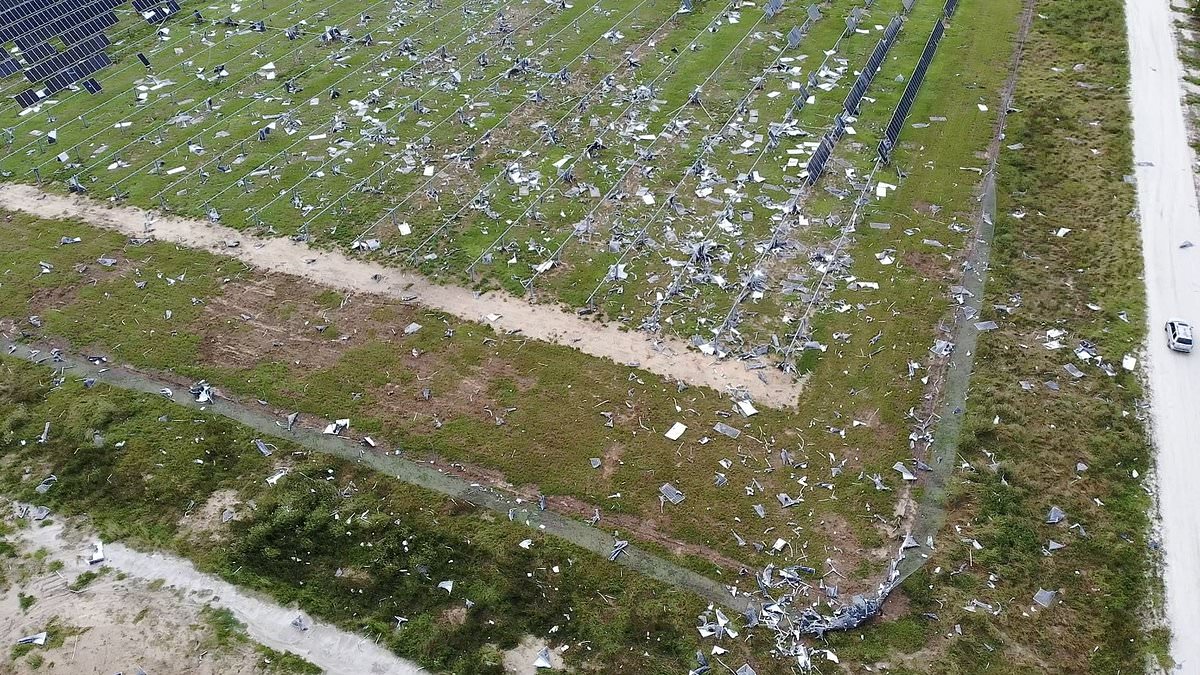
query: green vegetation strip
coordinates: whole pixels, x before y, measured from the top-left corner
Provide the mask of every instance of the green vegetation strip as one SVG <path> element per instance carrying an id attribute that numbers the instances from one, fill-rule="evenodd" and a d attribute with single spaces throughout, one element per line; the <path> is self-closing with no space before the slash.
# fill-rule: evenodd
<path id="1" fill-rule="evenodd" d="M 600 555 L 609 555 L 614 541 L 611 535 L 554 512 L 539 510 L 536 506 L 447 474 L 428 464 L 420 464 L 400 457 L 367 451 L 361 442 L 297 426 L 287 429 L 279 418 L 229 400 L 219 398 L 203 406 L 185 391 L 174 392 L 169 387 L 174 383 L 125 369 L 95 365 L 85 358 L 63 353 L 51 360 L 49 346 L 21 345 L 0 338 L 0 350 L 58 369 L 67 377 L 80 379 L 89 378 L 116 387 L 146 394 L 160 394 L 165 389 L 174 395 L 170 398 L 178 405 L 228 418 L 272 439 L 285 439 L 311 450 L 335 456 L 424 489 L 497 512 L 535 529 L 561 538 Z M 736 603 L 723 586 L 702 575 L 630 546 L 617 558 L 620 563 L 655 579 L 740 611 L 745 603 Z M 252 444 L 244 448 L 246 452 L 256 451 Z"/>
<path id="2" fill-rule="evenodd" d="M 691 624 L 706 603 L 527 527 L 487 514 L 465 500 L 449 499 L 338 458 L 304 452 L 299 446 L 280 439 L 271 458 L 253 449 L 254 430 L 209 413 L 184 408 L 157 395 L 130 393 L 101 384 L 87 390 L 74 376 L 53 387 L 50 370 L 4 356 L 0 361 L 0 491 L 17 499 L 49 506 L 55 518 L 87 515 L 105 540 L 172 550 L 193 559 L 200 568 L 358 632 L 439 672 L 502 673 L 501 654 L 530 633 L 571 647 L 563 655 L 569 664 L 610 672 L 677 673 L 692 665 L 696 637 Z M 59 479 L 46 495 L 35 493 L 37 483 L 51 472 Z M 263 478 L 284 465 L 290 473 L 270 487 Z M 746 644 L 729 642 L 730 658 L 746 656 Z M 786 672 L 764 658 L 758 672 Z M 46 421 L 52 422 L 47 443 L 36 443 Z M 451 594 L 436 587 L 443 579 L 456 581 Z M 235 516 L 225 524 L 224 509 Z"/>
<path id="3" fill-rule="evenodd" d="M 1136 353 L 1144 335 L 1145 313 L 1133 187 L 1122 180 L 1132 167 L 1124 22 L 1120 0 L 1060 1 L 1038 3 L 1005 139 L 997 183 L 998 218 L 982 319 L 995 319 L 1001 327 L 980 337 L 957 456 L 958 476 L 948 490 L 949 530 L 943 530 L 929 563 L 901 586 L 909 602 L 903 617 L 859 641 L 836 635 L 831 641 L 856 658 L 894 660 L 900 672 L 973 673 L 1143 673 L 1149 661 L 1169 670 L 1168 632 L 1154 623 L 1161 606 L 1161 587 L 1154 576 L 1155 544 L 1149 537 L 1151 453 L 1138 401 L 1143 392 L 1135 374 L 1120 371 L 1111 379 L 1092 367 L 1076 382 L 1062 369 L 1080 339 L 1093 342 L 1105 359 L 1119 363 L 1125 353 Z M 1066 330 L 1065 349 L 1050 351 L 1041 346 L 1049 329 Z M 1050 608 L 1035 606 L 1031 596 L 1040 588 L 1057 592 Z M 1045 522 L 1051 505 L 1067 512 L 1067 522 L 1054 526 Z M 1011 316 L 992 310 L 995 304 L 1014 308 Z M 1052 235 L 1060 226 L 1073 230 L 1065 238 Z M 1061 385 L 1057 392 L 1042 384 L 1052 379 Z M 1051 552 L 1050 539 L 1067 545 Z"/>

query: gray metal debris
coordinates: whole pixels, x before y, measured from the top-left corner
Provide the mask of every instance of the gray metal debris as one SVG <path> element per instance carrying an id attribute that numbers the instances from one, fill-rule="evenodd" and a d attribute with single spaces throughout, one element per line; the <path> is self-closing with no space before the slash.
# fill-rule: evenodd
<path id="1" fill-rule="evenodd" d="M 197 403 L 207 404 L 212 402 L 216 394 L 215 390 L 203 379 L 190 387 L 189 392 L 196 398 Z"/>
<path id="2" fill-rule="evenodd" d="M 609 561 L 615 561 L 619 556 L 622 553 L 629 547 L 629 542 L 626 540 L 616 540 L 613 545 L 613 549 L 609 556 Z"/>
<path id="3" fill-rule="evenodd" d="M 1056 524 L 1062 522 L 1066 517 L 1065 512 L 1057 506 L 1052 506 L 1050 509 L 1046 519 L 1046 524 Z"/>
<path id="4" fill-rule="evenodd" d="M 1045 608 L 1049 608 L 1053 603 L 1056 596 L 1056 592 L 1039 588 L 1032 600 L 1037 604 Z"/>
<path id="5" fill-rule="evenodd" d="M 741 431 L 738 429 L 721 422 L 717 422 L 714 427 L 714 431 L 733 439 L 737 439 L 741 435 Z"/>
<path id="6" fill-rule="evenodd" d="M 40 483 L 34 490 L 39 494 L 46 494 L 58 480 L 55 475 L 51 474 Z"/>
<path id="7" fill-rule="evenodd" d="M 20 638 L 17 640 L 17 644 L 31 644 L 41 646 L 45 644 L 48 637 L 48 633 L 44 631 L 35 634 Z"/>
<path id="8" fill-rule="evenodd" d="M 669 483 L 665 483 L 660 488 L 660 492 L 662 496 L 673 504 L 676 505 L 685 500 L 685 495 Z"/>

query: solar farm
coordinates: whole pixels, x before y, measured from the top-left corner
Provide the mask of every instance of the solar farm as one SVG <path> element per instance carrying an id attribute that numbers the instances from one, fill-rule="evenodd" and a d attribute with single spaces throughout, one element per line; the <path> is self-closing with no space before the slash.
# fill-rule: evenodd
<path id="1" fill-rule="evenodd" d="M 807 320 L 831 271 L 844 267 L 841 231 L 863 217 L 855 207 L 872 172 L 885 126 L 927 38 L 952 6 L 908 8 L 900 3 L 845 3 L 772 17 L 759 7 L 697 6 L 689 10 L 646 3 L 627 6 L 527 4 L 273 6 L 191 9 L 158 28 L 130 19 L 111 30 L 120 62 L 102 75 L 106 92 L 5 111 L 9 150 L 3 168 L 24 182 L 51 181 L 94 196 L 267 235 L 304 238 L 316 247 L 341 247 L 445 281 L 557 301 L 641 329 L 673 333 L 723 353 L 748 354 L 765 345 L 782 361 L 795 360 L 812 337 Z"/>
<path id="2" fill-rule="evenodd" d="M 38 493 L 63 514 L 89 513 L 103 533 L 172 549 L 234 584 L 248 584 L 436 672 L 529 672 L 550 668 L 711 673 L 823 672 L 882 659 L 859 635 L 902 635 L 928 619 L 905 614 L 933 575 L 986 554 L 970 520 L 947 505 L 969 464 L 955 447 L 974 347 L 1012 308 L 983 303 L 998 167 L 1030 10 L 1017 0 L 732 0 L 248 0 L 234 3 L 5 0 L 0 11 L 0 207 L 8 216 L 0 228 L 0 328 L 9 376 L 55 363 L 59 377 L 26 422 L 40 440 L 14 454 L 56 478 Z M 77 467 L 54 429 L 112 435 L 80 407 L 95 395 L 158 430 L 110 456 L 112 471 Z M 197 475 L 180 440 L 188 416 L 228 441 L 210 474 Z M 153 498 L 113 477 L 150 446 L 137 472 L 175 474 L 188 484 Z M 304 533 L 318 521 L 355 545 L 336 548 Z M 424 539 L 451 553 L 418 558 L 409 545 Z M 125 496 L 119 505 L 79 506 L 114 488 Z M 200 536 L 191 521 L 211 511 L 223 519 Z M 38 506 L 34 482 L 4 489 Z M 139 499 L 152 526 L 127 526 Z M 302 527 L 285 519 L 297 510 L 312 514 Z"/>

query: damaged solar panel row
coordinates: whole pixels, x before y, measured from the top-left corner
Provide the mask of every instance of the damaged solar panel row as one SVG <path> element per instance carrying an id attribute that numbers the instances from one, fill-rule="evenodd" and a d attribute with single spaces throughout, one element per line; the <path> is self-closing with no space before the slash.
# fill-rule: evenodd
<path id="1" fill-rule="evenodd" d="M 878 153 L 880 159 L 885 162 L 889 162 L 901 130 L 919 90 L 945 30 L 944 17 L 938 17 L 926 45 L 901 98 L 896 107 L 885 131 L 884 138 L 879 142 Z"/>
<path id="2" fill-rule="evenodd" d="M 849 115 L 858 115 L 860 102 L 880 68 L 886 56 L 893 44 L 902 22 L 899 16 L 893 18 L 885 30 L 884 35 L 877 44 L 869 57 L 866 65 L 860 73 L 857 79 L 845 98 L 843 108 Z"/>
<path id="3" fill-rule="evenodd" d="M 861 101 L 892 46 L 903 23 L 902 18 L 896 15 L 885 29 L 884 34 L 869 57 L 866 65 L 861 72 L 844 100 L 843 109 L 835 118 L 831 130 L 822 137 L 820 143 L 807 163 L 805 171 L 805 183 L 811 187 L 820 179 L 831 156 L 833 148 L 845 132 L 847 118 L 857 114 Z"/>

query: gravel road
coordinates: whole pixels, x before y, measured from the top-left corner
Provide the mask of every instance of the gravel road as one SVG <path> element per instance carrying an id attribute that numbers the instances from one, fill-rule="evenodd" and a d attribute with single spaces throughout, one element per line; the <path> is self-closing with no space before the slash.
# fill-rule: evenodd
<path id="1" fill-rule="evenodd" d="M 1180 317 L 1200 327 L 1200 247 L 1179 248 L 1187 239 L 1200 245 L 1200 218 L 1193 176 L 1193 153 L 1189 145 L 1183 107 L 1182 69 L 1178 59 L 1170 0 L 1126 0 L 1127 33 L 1130 45 L 1134 147 L 1149 316 L 1148 369 L 1152 407 L 1153 438 L 1157 451 L 1160 503 L 1166 562 L 1165 576 L 1168 618 L 1173 632 L 1172 653 L 1182 672 L 1200 672 L 1200 519 L 1200 491 L 1195 484 L 1200 475 L 1200 351 L 1189 356 L 1169 351 L 1162 330 L 1168 318 Z"/>

